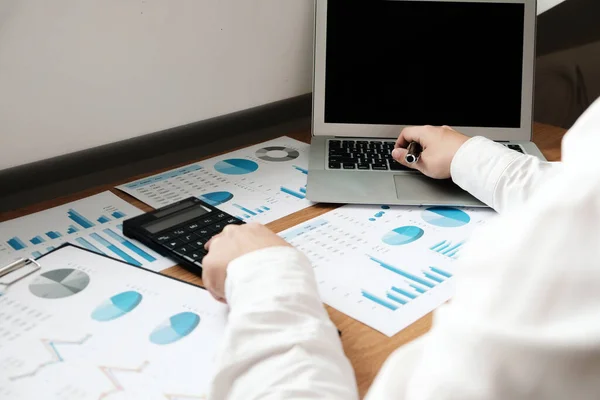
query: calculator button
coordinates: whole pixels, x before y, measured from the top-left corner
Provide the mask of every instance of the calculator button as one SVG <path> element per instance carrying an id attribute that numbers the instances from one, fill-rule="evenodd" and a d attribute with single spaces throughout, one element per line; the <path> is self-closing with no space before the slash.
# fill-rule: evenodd
<path id="1" fill-rule="evenodd" d="M 235 224 L 239 225 L 244 223 L 236 218 L 233 217 L 226 220 L 225 223 L 229 225 L 231 224 Z"/>
<path id="2" fill-rule="evenodd" d="M 177 239 L 167 242 L 163 243 L 164 245 L 170 249 L 174 249 L 179 246 L 183 245 L 183 242 Z"/>
<path id="3" fill-rule="evenodd" d="M 224 219 L 228 217 L 228 215 L 222 212 L 220 212 L 215 215 L 214 220 L 216 221 Z"/>
<path id="4" fill-rule="evenodd" d="M 217 221 L 217 218 L 211 217 L 205 217 L 199 220 L 200 224 L 200 226 L 204 226 L 209 225 Z"/>
<path id="5" fill-rule="evenodd" d="M 204 248 L 204 246 L 209 240 L 209 239 L 202 237 L 196 236 L 195 240 L 189 243 L 195 246 L 193 247 L 200 248 Z"/>
<path id="6" fill-rule="evenodd" d="M 224 220 L 223 222 L 219 222 L 211 226 L 211 227 L 215 232 L 215 234 L 219 233 L 224 229 L 227 224 L 226 224 Z"/>
<path id="7" fill-rule="evenodd" d="M 164 243 L 173 239 L 173 236 L 169 234 L 164 234 L 156 237 L 155 236 L 155 241 L 157 241 L 159 243 Z"/>
<path id="8" fill-rule="evenodd" d="M 187 256 L 191 253 L 195 251 L 196 249 L 191 246 L 187 245 L 175 249 L 175 252 L 181 255 Z"/>
<path id="9" fill-rule="evenodd" d="M 190 258 L 194 261 L 201 261 L 203 258 L 205 254 L 199 251 L 196 250 L 192 252 L 187 256 Z"/>
<path id="10" fill-rule="evenodd" d="M 203 226 L 197 221 L 191 224 L 187 225 L 187 229 L 190 231 L 193 231 L 197 229 L 201 226 Z"/>
<path id="11" fill-rule="evenodd" d="M 193 241 L 196 237 L 196 235 L 192 233 L 188 233 L 184 235 L 177 238 L 185 243 L 187 243 Z"/>
<path id="12" fill-rule="evenodd" d="M 216 232 L 215 233 L 213 229 L 207 227 L 196 230 L 194 233 L 197 235 L 202 236 L 213 236 Z"/>
<path id="13" fill-rule="evenodd" d="M 179 228 L 172 231 L 171 234 L 173 237 L 177 237 L 182 235 L 188 232 L 186 230 L 182 228 Z"/>

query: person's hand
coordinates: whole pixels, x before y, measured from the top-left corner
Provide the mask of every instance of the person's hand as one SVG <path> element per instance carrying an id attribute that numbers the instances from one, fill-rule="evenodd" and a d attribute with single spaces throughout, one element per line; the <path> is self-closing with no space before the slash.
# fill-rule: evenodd
<path id="1" fill-rule="evenodd" d="M 465 135 L 447 126 L 438 127 L 430 126 L 416 126 L 403 129 L 397 141 L 392 155 L 395 160 L 403 165 L 420 171 L 431 178 L 442 179 L 450 178 L 450 165 L 458 149 L 470 138 Z M 412 142 L 417 142 L 422 146 L 423 150 L 419 159 L 416 163 L 410 164 L 405 161 L 405 157 L 407 153 L 406 147 Z"/>
<path id="2" fill-rule="evenodd" d="M 255 223 L 240 225 L 229 225 L 219 234 L 213 237 L 205 246 L 208 253 L 203 259 L 202 263 L 203 271 L 202 277 L 205 287 L 215 299 L 225 303 L 225 281 L 227 274 L 227 270 L 229 263 L 239 257 L 257 250 L 271 247 L 286 246 L 290 246 L 287 242 L 262 225 Z"/>

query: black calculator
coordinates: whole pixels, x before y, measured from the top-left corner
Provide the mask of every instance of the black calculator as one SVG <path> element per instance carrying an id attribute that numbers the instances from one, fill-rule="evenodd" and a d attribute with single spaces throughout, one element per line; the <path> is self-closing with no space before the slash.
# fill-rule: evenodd
<path id="1" fill-rule="evenodd" d="M 202 260 L 207 253 L 204 246 L 211 238 L 222 231 L 229 224 L 243 224 L 244 222 L 194 197 L 186 199 L 154 211 L 123 221 L 123 231 L 126 236 L 137 240 L 164 256 L 174 259 L 180 264 L 193 272 L 201 274 L 202 270 Z"/>

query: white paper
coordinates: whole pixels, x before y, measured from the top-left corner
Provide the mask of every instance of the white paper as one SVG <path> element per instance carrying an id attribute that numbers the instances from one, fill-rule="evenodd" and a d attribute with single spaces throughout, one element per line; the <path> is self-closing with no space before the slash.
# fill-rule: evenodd
<path id="1" fill-rule="evenodd" d="M 36 258 L 66 242 L 147 268 L 156 271 L 173 266 L 175 262 L 160 255 L 135 240 L 125 238 L 122 231 L 122 223 L 124 219 L 139 215 L 143 212 L 110 192 L 104 192 L 93 196 L 43 211 L 0 223 L 0 264 L 4 265 L 18 258 Z"/>
<path id="2" fill-rule="evenodd" d="M 347 205 L 280 233 L 282 237 L 306 254 L 313 264 L 321 298 L 327 304 L 387 335 L 392 336 L 447 301 L 453 293 L 452 276 L 455 271 L 454 264 L 459 257 L 464 244 L 474 230 L 496 214 L 490 209 L 365 206 Z"/>
<path id="3" fill-rule="evenodd" d="M 203 289 L 114 261 L 74 247 L 67 247 L 41 258 L 42 270 L 11 286 L 0 301 L 0 399 L 59 399 L 63 400 L 106 399 L 205 399 L 214 368 L 214 358 L 225 328 L 227 307 L 216 301 Z"/>
<path id="4" fill-rule="evenodd" d="M 283 137 L 212 158 L 116 187 L 154 208 L 163 207 L 191 196 L 197 197 L 246 222 L 268 223 L 308 207 L 313 204 L 305 198 L 307 179 L 308 157 L 309 145 L 287 137 Z"/>

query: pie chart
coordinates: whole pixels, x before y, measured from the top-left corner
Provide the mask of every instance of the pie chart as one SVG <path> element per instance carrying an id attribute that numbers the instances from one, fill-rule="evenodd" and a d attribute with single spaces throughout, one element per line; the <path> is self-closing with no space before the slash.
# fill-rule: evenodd
<path id="1" fill-rule="evenodd" d="M 262 148 L 256 152 L 256 156 L 260 159 L 265 161 L 274 162 L 281 162 L 290 161 L 295 159 L 299 157 L 300 153 L 294 149 L 281 146 L 272 146 L 268 147 Z"/>
<path id="2" fill-rule="evenodd" d="M 449 228 L 454 228 L 464 226 L 470 222 L 470 216 L 460 209 L 449 207 L 433 207 L 425 209 L 422 213 L 423 220 L 430 224 L 440 227 Z"/>
<path id="3" fill-rule="evenodd" d="M 114 320 L 130 312 L 138 306 L 142 299 L 142 295 L 135 291 L 126 291 L 112 297 L 103 303 L 94 310 L 91 316 L 94 320 L 102 322 Z"/>
<path id="4" fill-rule="evenodd" d="M 244 159 L 229 159 L 217 162 L 214 167 L 216 171 L 228 175 L 242 175 L 251 173 L 257 170 L 259 166 L 256 162 L 250 160 Z"/>
<path id="5" fill-rule="evenodd" d="M 215 207 L 220 205 L 230 200 L 234 197 L 232 193 L 224 191 L 219 192 L 214 192 L 201 195 L 199 199 Z"/>
<path id="6" fill-rule="evenodd" d="M 85 289 L 88 285 L 90 281 L 89 277 L 85 272 L 74 269 L 58 269 L 43 273 L 34 280 L 29 286 L 31 293 L 38 297 L 48 299 L 56 299 L 68 297 L 78 293 Z"/>
<path id="7" fill-rule="evenodd" d="M 395 246 L 408 244 L 417 240 L 423 236 L 424 232 L 421 228 L 414 226 L 404 226 L 395 229 L 389 232 L 382 237 L 383 242 L 389 245 Z"/>
<path id="8" fill-rule="evenodd" d="M 192 312 L 182 312 L 171 317 L 158 326 L 150 335 L 150 341 L 155 344 L 160 345 L 164 345 L 176 342 L 188 335 L 197 327 L 200 321 L 200 317 L 196 314 Z"/>

